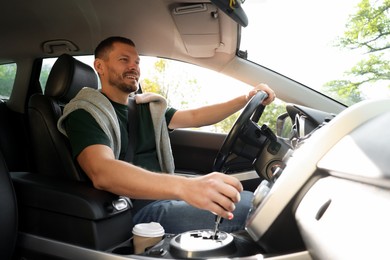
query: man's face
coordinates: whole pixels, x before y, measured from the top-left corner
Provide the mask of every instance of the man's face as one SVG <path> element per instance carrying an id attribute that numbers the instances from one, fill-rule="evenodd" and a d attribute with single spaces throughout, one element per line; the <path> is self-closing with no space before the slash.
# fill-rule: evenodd
<path id="1" fill-rule="evenodd" d="M 129 94 L 138 90 L 138 82 L 140 75 L 140 70 L 139 66 L 140 60 L 138 53 L 134 47 L 126 44 L 120 43 L 114 43 L 114 47 L 112 51 L 108 54 L 108 59 L 104 61 L 105 66 L 107 75 L 105 75 L 109 84 L 110 85 L 119 89 L 124 92 Z"/>

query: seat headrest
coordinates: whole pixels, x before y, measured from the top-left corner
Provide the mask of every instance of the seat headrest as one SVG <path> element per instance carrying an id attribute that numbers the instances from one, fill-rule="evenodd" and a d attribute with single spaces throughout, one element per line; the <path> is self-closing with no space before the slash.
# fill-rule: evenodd
<path id="1" fill-rule="evenodd" d="M 79 91 L 84 87 L 88 87 L 96 89 L 98 88 L 98 80 L 97 76 L 92 67 L 74 58 L 70 55 L 66 54 L 62 54 L 56 61 L 53 66 L 51 70 L 47 81 L 45 90 L 44 94 L 53 98 L 55 98 L 64 103 L 68 103 L 72 98 L 76 96 Z"/>

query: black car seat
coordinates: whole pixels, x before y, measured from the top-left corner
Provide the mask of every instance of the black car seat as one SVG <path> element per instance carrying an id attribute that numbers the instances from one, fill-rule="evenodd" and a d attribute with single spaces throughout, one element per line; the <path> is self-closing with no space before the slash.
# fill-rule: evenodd
<path id="1" fill-rule="evenodd" d="M 18 220 L 17 213 L 18 213 L 16 199 L 12 182 L 4 160 L 2 152 L 0 152 L 0 212 L 1 210 L 0 219 L 0 259 L 5 259 L 3 260 L 11 259 L 15 248 L 17 233 Z"/>
<path id="2" fill-rule="evenodd" d="M 84 87 L 98 88 L 97 76 L 92 68 L 67 54 L 62 54 L 54 64 L 49 75 L 44 93 L 31 96 L 28 106 L 28 114 L 32 148 L 36 170 L 29 172 L 12 172 L 11 177 L 13 181 L 19 205 L 19 232 L 27 235 L 28 239 L 35 240 L 30 235 L 52 239 L 72 244 L 99 250 L 106 250 L 130 238 L 132 225 L 131 203 L 129 199 L 104 191 L 95 189 L 72 156 L 69 141 L 57 128 L 57 122 L 62 113 L 64 106 Z M 35 250 L 26 243 L 27 251 Z M 41 246 L 42 251 L 46 246 Z"/>
<path id="3" fill-rule="evenodd" d="M 88 180 L 86 176 L 72 157 L 69 143 L 66 137 L 61 134 L 57 128 L 57 122 L 62 113 L 63 107 L 84 87 L 98 88 L 98 81 L 97 76 L 92 67 L 81 62 L 67 54 L 63 54 L 57 60 L 52 68 L 48 78 L 44 94 L 35 94 L 30 98 L 28 106 L 28 111 L 31 139 L 36 170 L 38 173 L 48 175 L 55 175 L 74 180 Z"/>

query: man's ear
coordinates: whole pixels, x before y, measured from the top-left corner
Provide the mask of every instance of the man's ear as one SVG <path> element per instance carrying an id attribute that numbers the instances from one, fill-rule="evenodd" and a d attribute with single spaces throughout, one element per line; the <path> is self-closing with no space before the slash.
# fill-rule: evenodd
<path id="1" fill-rule="evenodd" d="M 98 74 L 101 75 L 102 75 L 104 71 L 103 66 L 102 60 L 97 58 L 94 61 L 94 67 Z"/>

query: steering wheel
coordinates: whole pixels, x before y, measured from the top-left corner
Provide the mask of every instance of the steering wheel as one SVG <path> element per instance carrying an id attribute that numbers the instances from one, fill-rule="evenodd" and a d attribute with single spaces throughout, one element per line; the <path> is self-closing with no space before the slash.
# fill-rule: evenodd
<path id="1" fill-rule="evenodd" d="M 253 125 L 253 123 L 257 124 L 265 108 L 265 106 L 261 103 L 269 96 L 264 91 L 260 91 L 255 94 L 247 104 L 242 112 L 234 124 L 224 141 L 215 159 L 213 167 L 213 171 L 223 172 L 223 170 L 228 158 L 233 152 L 238 139 L 245 134 L 245 130 L 248 126 Z"/>

